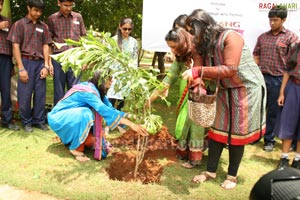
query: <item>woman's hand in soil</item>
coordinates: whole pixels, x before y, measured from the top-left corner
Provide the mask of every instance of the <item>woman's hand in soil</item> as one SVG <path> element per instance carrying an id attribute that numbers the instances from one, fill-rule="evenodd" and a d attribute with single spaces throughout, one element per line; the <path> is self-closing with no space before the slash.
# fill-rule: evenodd
<path id="1" fill-rule="evenodd" d="M 130 128 L 142 136 L 148 136 L 148 133 L 146 129 L 139 124 L 132 124 L 134 125 L 130 126 Z"/>
<path id="2" fill-rule="evenodd" d="M 120 124 L 124 124 L 128 126 L 134 131 L 144 136 L 147 136 L 148 134 L 147 130 L 145 128 L 138 124 L 136 124 L 132 122 L 128 119 L 123 117 L 120 121 Z"/>

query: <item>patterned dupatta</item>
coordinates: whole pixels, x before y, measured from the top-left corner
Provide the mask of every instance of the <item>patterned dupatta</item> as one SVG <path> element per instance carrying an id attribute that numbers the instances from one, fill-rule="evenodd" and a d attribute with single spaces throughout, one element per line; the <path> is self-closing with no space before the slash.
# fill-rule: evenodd
<path id="1" fill-rule="evenodd" d="M 105 152 L 103 147 L 107 146 L 103 144 L 105 144 L 105 137 L 104 139 L 105 134 L 102 127 L 102 119 L 103 119 L 97 112 L 93 112 L 95 113 L 94 132 L 95 141 L 94 150 L 94 159 L 99 160 L 106 158 L 107 154 L 107 152 Z"/>

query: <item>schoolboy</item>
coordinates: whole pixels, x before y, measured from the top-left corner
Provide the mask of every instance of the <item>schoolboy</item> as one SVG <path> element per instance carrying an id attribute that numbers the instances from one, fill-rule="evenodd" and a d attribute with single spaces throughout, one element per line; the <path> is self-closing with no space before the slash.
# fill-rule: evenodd
<path id="1" fill-rule="evenodd" d="M 75 4 L 75 0 L 58 0 L 59 11 L 53 14 L 48 17 L 48 24 L 50 32 L 51 32 L 51 36 L 54 42 L 59 43 L 65 43 L 65 39 L 71 39 L 77 41 L 81 38 L 79 37 L 86 35 L 86 30 L 82 16 L 78 13 L 73 11 L 72 10 Z M 71 68 L 69 68 L 67 72 L 64 72 L 60 63 L 52 59 L 52 63 L 54 71 L 53 77 L 54 91 L 54 105 L 65 95 L 65 91 L 70 89 L 73 85 L 79 82 L 80 77 L 76 78 Z M 60 53 L 72 47 L 70 46 L 64 46 L 58 50 L 54 44 L 52 48 L 53 54 Z"/>
<path id="2" fill-rule="evenodd" d="M 10 130 L 19 130 L 19 127 L 12 122 L 12 118 L 13 114 L 12 115 L 11 91 L 11 75 L 13 74 L 12 53 L 12 47 L 11 42 L 7 40 L 8 32 L 10 28 L 11 24 L 11 21 L 7 18 L 1 15 L 0 16 L 0 83 L 1 103 L 1 107 L 2 115 L 1 119 L 2 127 L 8 128 Z M 0 12 L 2 11 L 3 5 L 3 0 L 0 0 Z"/>
<path id="3" fill-rule="evenodd" d="M 23 126 L 26 132 L 33 132 L 33 126 L 40 129 L 45 130 L 49 129 L 45 123 L 45 109 L 46 87 L 46 78 L 48 74 L 49 66 L 49 44 L 51 43 L 51 39 L 47 24 L 39 20 L 45 7 L 45 4 L 43 0 L 27 0 L 27 6 L 28 14 L 23 18 L 14 23 L 8 35 L 8 40 L 12 42 L 13 46 L 13 54 L 17 63 L 19 76 L 18 81 L 17 95 L 19 106 L 19 110 Z M 33 105 L 31 108 L 31 103 L 33 100 Z"/>

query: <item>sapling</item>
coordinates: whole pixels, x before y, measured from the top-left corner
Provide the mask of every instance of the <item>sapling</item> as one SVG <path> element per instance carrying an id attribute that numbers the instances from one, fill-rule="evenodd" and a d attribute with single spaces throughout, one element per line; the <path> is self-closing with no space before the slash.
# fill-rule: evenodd
<path id="1" fill-rule="evenodd" d="M 58 54 L 50 56 L 62 64 L 62 70 L 67 71 L 70 66 L 77 77 L 82 71 L 82 66 L 87 66 L 85 70 L 91 77 L 96 69 L 100 69 L 103 77 L 114 74 L 114 77 L 117 81 L 114 90 L 117 92 L 122 92 L 126 100 L 124 111 L 133 114 L 134 118 L 130 119 L 136 123 L 141 124 L 147 129 L 149 134 L 155 134 L 162 128 L 162 120 L 160 116 L 152 114 L 152 110 L 151 107 L 145 107 L 147 101 L 154 90 L 161 90 L 166 86 L 156 78 L 159 70 L 151 67 L 147 68 L 134 67 L 136 63 L 129 54 L 121 51 L 115 40 L 111 37 L 110 33 L 101 33 L 90 30 L 86 37 L 81 37 L 79 41 L 75 41 L 67 39 L 64 44 L 56 44 L 57 48 L 66 45 L 71 45 L 75 47 Z M 138 166 L 141 162 L 147 145 L 147 138 L 143 138 L 141 142 L 139 138 L 137 149 L 138 151 L 135 172 L 135 177 L 137 172 Z M 125 91 L 121 89 L 125 87 L 129 89 Z"/>

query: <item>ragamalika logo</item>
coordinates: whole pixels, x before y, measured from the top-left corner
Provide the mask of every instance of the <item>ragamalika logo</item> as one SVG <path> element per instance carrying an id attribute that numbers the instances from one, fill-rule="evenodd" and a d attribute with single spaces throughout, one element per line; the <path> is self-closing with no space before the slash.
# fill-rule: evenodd
<path id="1" fill-rule="evenodd" d="M 258 7 L 260 11 L 268 11 L 273 7 L 278 5 L 283 6 L 285 6 L 288 10 L 289 11 L 297 11 L 298 7 L 297 3 L 295 2 L 288 2 L 290 3 L 282 2 L 260 2 L 262 3 L 258 3 Z"/>

